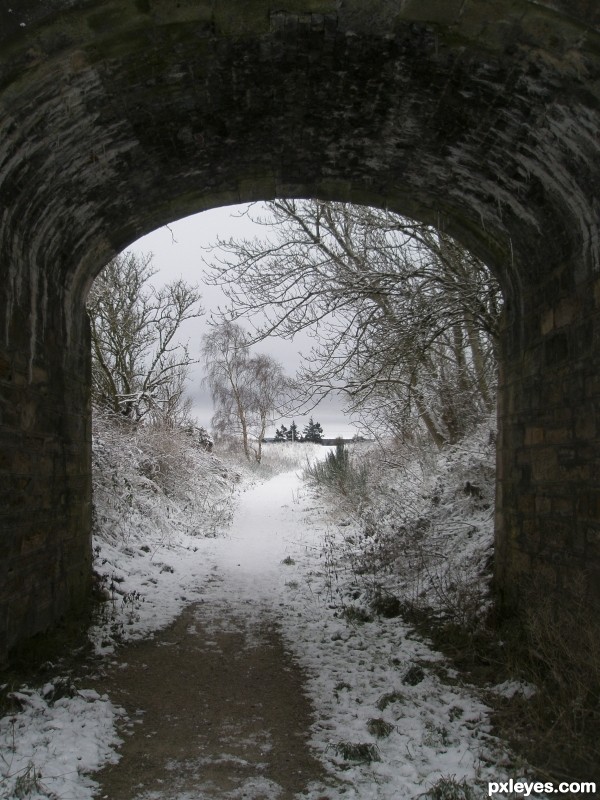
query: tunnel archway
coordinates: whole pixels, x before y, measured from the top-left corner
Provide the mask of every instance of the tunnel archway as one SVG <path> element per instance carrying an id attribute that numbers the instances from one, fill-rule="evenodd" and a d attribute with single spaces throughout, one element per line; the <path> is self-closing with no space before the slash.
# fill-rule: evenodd
<path id="1" fill-rule="evenodd" d="M 566 599 L 583 586 L 590 595 L 598 592 L 600 568 L 599 415 L 600 279 L 599 220 L 600 12 L 592 2 L 507 0 L 491 5 L 481 0 L 381 2 L 317 0 L 171 3 L 164 0 L 30 1 L 0 11 L 0 330 L 2 558 L 0 568 L 0 652 L 51 624 L 86 595 L 90 583 L 89 342 L 83 303 L 88 287 L 104 263 L 138 237 L 164 223 L 213 206 L 284 196 L 344 200 L 382 206 L 441 228 L 465 244 L 497 273 L 507 300 L 500 387 L 496 579 L 504 602 L 519 605 L 533 577 Z"/>

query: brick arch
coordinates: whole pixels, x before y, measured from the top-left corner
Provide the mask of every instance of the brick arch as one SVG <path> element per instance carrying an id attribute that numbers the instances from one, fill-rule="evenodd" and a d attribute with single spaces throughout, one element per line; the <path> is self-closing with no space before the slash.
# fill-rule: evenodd
<path id="1" fill-rule="evenodd" d="M 95 274 L 115 252 L 159 225 L 213 206 L 281 196 L 348 200 L 387 207 L 445 229 L 480 256 L 500 276 L 509 308 L 502 347 L 497 524 L 497 584 L 507 603 L 523 603 L 522 585 L 535 576 L 564 596 L 583 585 L 592 593 L 600 583 L 599 400 L 600 297 L 598 99 L 600 12 L 587 0 L 499 0 L 411 0 L 395 3 L 360 0 L 258 0 L 211 2 L 156 0 L 24 0 L 14 10 L 0 10 L 0 292 L 0 653 L 27 635 L 43 630 L 87 595 L 90 563 L 89 346 L 82 300 Z"/>

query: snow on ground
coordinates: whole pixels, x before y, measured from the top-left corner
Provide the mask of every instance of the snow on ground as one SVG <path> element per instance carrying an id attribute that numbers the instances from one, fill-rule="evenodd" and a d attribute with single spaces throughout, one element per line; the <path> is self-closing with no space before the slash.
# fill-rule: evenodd
<path id="1" fill-rule="evenodd" d="M 118 661 L 118 640 L 150 635 L 173 620 L 186 605 L 202 601 L 207 619 L 220 620 L 229 607 L 247 618 L 249 630 L 260 616 L 276 621 L 291 653 L 308 673 L 308 690 L 315 712 L 311 741 L 331 776 L 327 786 L 313 786 L 305 797 L 316 800 L 325 793 L 333 800 L 398 800 L 422 795 L 444 776 L 483 787 L 485 781 L 507 779 L 510 760 L 491 734 L 487 708 L 474 691 L 461 685 L 453 671 L 398 618 L 362 622 L 360 617 L 342 613 L 338 599 L 352 589 L 353 570 L 339 568 L 334 552 L 360 531 L 355 524 L 331 512 L 302 482 L 298 471 L 289 471 L 246 489 L 240 487 L 231 502 L 235 512 L 220 531 L 213 519 L 208 530 L 190 514 L 186 498 L 173 502 L 145 478 L 132 487 L 125 518 L 121 485 L 115 499 L 96 508 L 104 535 L 96 542 L 97 571 L 105 576 L 109 597 L 92 633 L 98 655 Z M 91 776 L 105 760 L 119 758 L 115 724 L 120 712 L 108 699 L 76 686 L 65 696 L 48 686 L 39 691 L 23 689 L 16 698 L 24 709 L 0 720 L 0 788 L 5 798 L 92 798 L 94 785 Z M 228 493 L 221 465 L 203 456 L 204 470 L 219 482 L 219 504 Z M 267 798 L 265 787 L 253 787 L 248 797 Z"/>
<path id="2" fill-rule="evenodd" d="M 117 748 L 119 741 L 115 726 L 120 713 L 106 696 L 101 696 L 92 690 L 73 689 L 73 696 L 56 696 L 56 689 L 62 686 L 48 683 L 39 692 L 27 688 L 13 694 L 13 699 L 23 709 L 0 719 L 0 796 L 9 800 L 15 798 L 33 800 L 86 800 L 93 797 L 96 784 L 89 778 L 89 773 L 98 770 L 104 763 L 118 759 Z"/>
<path id="3" fill-rule="evenodd" d="M 221 582 L 210 586 L 204 596 L 206 613 L 220 617 L 224 603 L 245 609 L 248 616 L 268 615 L 277 620 L 290 651 L 309 674 L 309 692 L 316 711 L 312 742 L 332 775 L 329 787 L 315 786 L 308 797 L 327 797 L 373 799 L 412 798 L 425 792 L 441 778 L 451 776 L 474 784 L 497 778 L 507 758 L 490 732 L 486 706 L 471 692 L 453 683 L 454 673 L 445 667 L 441 657 L 413 636 L 412 630 L 395 618 L 362 624 L 346 620 L 333 602 L 331 580 L 336 580 L 323 556 L 323 536 L 331 534 L 331 517 L 294 473 L 287 473 L 247 492 L 237 508 L 229 539 L 215 540 L 209 544 Z M 381 730 L 381 720 L 392 728 L 388 737 L 380 738 L 370 732 L 370 726 Z M 348 758 L 353 749 L 362 759 L 368 746 L 374 761 L 360 763 Z"/>

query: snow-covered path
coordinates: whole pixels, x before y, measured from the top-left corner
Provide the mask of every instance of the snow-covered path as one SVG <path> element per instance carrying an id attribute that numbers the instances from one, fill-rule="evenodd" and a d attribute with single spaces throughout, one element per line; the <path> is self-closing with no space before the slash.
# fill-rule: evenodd
<path id="1" fill-rule="evenodd" d="M 138 646 L 147 654 L 138 659 L 133 649 L 117 650 L 113 657 L 107 631 L 114 621 L 97 630 L 98 648 L 110 660 L 110 678 L 99 681 L 98 703 L 106 704 L 105 687 L 113 682 L 112 706 L 127 705 L 122 724 L 130 751 L 133 742 L 142 766 L 145 758 L 162 789 L 131 776 L 131 785 L 108 797 L 142 800 L 181 800 L 242 797 L 266 800 L 301 796 L 310 800 L 398 800 L 420 796 L 445 776 L 474 784 L 503 777 L 502 751 L 491 735 L 486 708 L 474 694 L 458 684 L 455 673 L 397 618 L 362 622 L 341 612 L 339 599 L 352 589 L 353 571 L 335 563 L 336 542 L 353 531 L 347 520 L 326 512 L 292 471 L 240 493 L 231 526 L 220 539 L 184 538 L 151 546 L 135 542 L 103 551 L 106 568 L 120 588 L 121 607 L 116 609 L 126 636 L 146 636 L 180 618 L 172 630 Z M 39 748 L 30 758 L 41 759 L 45 785 L 60 797 L 91 798 L 90 779 L 72 777 L 61 785 L 49 736 L 46 751 Z M 198 736 L 189 742 L 189 752 L 169 750 L 167 738 L 177 739 L 177 713 L 172 713 L 169 697 L 174 685 L 195 710 Z M 161 737 L 155 724 L 147 725 L 142 693 L 128 706 L 127 689 L 118 693 L 119 671 L 135 683 L 152 685 L 152 703 L 164 701 L 163 716 L 171 718 Z M 284 752 L 306 765 L 315 757 L 322 765 L 299 769 L 302 784 L 284 779 L 267 756 Z M 210 662 L 214 683 L 201 687 L 202 669 L 185 678 L 181 663 Z M 105 733 L 95 758 L 77 764 L 78 771 L 94 770 L 113 744 Z M 278 726 L 296 737 L 296 750 L 273 741 Z M 163 672 L 148 679 L 153 647 Z M 214 769 L 229 764 L 233 772 L 219 783 Z M 202 716 L 197 700 L 199 692 L 203 702 L 216 704 Z M 52 711 L 48 704 L 41 721 L 51 729 Z M 295 692 L 299 698 L 281 711 L 285 696 Z M 216 689 L 235 685 L 236 698 Z M 223 708 L 221 735 L 213 729 Z M 272 670 L 279 669 L 293 680 L 290 685 Z M 19 758 L 27 764 L 27 736 Z M 323 557 L 325 539 L 334 559 Z M 271 656 L 262 662 L 255 657 L 270 650 Z M 77 750 L 77 731 L 70 742 Z M 41 792 L 31 798 L 52 797 Z M 204 736 L 209 722 L 213 731 Z"/>
<path id="2" fill-rule="evenodd" d="M 208 549 L 213 568 L 221 575 L 228 598 L 271 605 L 275 599 L 285 596 L 289 573 L 284 560 L 308 549 L 318 547 L 320 526 L 305 524 L 304 516 L 308 508 L 306 491 L 297 472 L 293 471 L 278 475 L 266 482 L 258 485 L 241 494 L 230 528 L 222 538 L 211 540 Z"/>
<path id="3" fill-rule="evenodd" d="M 129 646 L 119 652 L 119 664 L 96 688 L 109 693 L 114 702 L 125 708 L 129 725 L 120 762 L 98 776 L 101 786 L 100 796 L 116 800 L 201 800 L 205 798 L 291 798 L 315 784 L 324 787 L 325 771 L 308 746 L 313 711 L 305 694 L 306 677 L 285 646 L 280 629 L 280 610 L 289 576 L 289 555 L 300 547 L 296 515 L 289 512 L 300 487 L 295 473 L 280 475 L 241 494 L 229 531 L 221 538 L 204 541 L 192 560 L 201 562 L 204 574 L 199 583 L 199 598 L 167 629 L 148 641 Z M 175 574 L 181 574 L 182 563 L 171 565 Z M 313 791 L 310 796 L 330 796 Z"/>

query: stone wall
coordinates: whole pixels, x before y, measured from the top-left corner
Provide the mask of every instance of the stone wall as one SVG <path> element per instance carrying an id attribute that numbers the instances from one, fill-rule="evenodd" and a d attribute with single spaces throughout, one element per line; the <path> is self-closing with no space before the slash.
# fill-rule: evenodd
<path id="1" fill-rule="evenodd" d="M 31 330 L 36 298 L 31 296 L 30 275 L 36 273 L 33 269 L 21 279 L 20 298 L 28 297 L 29 304 L 16 302 L 7 346 L 0 348 L 0 660 L 10 646 L 31 634 L 46 630 L 70 611 L 84 608 L 89 592 L 91 573 L 91 498 L 89 404 L 89 340 L 86 329 L 75 344 L 67 349 L 65 329 L 70 320 L 65 320 L 59 296 L 52 298 L 38 330 Z M 0 289 L 0 302 L 7 302 L 6 281 Z"/>
<path id="2" fill-rule="evenodd" d="M 281 196 L 332 199 L 380 205 L 441 227 L 486 261 L 499 277 L 507 302 L 502 371 L 497 529 L 497 584 L 507 603 L 521 603 L 532 575 L 563 596 L 600 585 L 598 470 L 599 346 L 599 246 L 600 12 L 593 2 L 558 0 L 406 0 L 396 3 L 368 0 L 224 0 L 218 3 L 199 0 L 25 0 L 0 10 L 0 612 L 0 652 L 54 622 L 85 598 L 90 576 L 89 364 L 84 298 L 94 276 L 114 254 L 148 231 L 188 214 L 219 205 Z"/>

